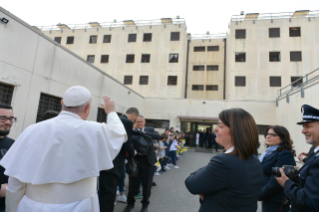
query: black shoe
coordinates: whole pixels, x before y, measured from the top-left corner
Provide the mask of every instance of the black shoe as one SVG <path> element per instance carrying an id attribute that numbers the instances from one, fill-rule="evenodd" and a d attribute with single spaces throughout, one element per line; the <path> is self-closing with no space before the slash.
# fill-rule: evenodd
<path id="1" fill-rule="evenodd" d="M 130 212 L 134 207 L 134 205 L 130 204 L 128 204 L 125 209 L 124 212 Z"/>
<path id="2" fill-rule="evenodd" d="M 164 169 L 159 170 L 161 171 L 164 172 L 168 172 Z"/>
<path id="3" fill-rule="evenodd" d="M 148 205 L 143 205 L 143 206 L 140 212 L 147 212 L 148 210 Z"/>
<path id="4" fill-rule="evenodd" d="M 154 182 L 152 182 L 151 184 L 152 186 L 156 186 L 158 185 Z"/>

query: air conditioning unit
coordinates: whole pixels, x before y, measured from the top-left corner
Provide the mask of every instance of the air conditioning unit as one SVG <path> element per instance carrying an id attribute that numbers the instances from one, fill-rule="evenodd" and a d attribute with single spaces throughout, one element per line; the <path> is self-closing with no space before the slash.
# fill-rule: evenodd
<path id="1" fill-rule="evenodd" d="M 242 11 L 241 10 L 240 15 L 244 15 L 244 11 Z"/>

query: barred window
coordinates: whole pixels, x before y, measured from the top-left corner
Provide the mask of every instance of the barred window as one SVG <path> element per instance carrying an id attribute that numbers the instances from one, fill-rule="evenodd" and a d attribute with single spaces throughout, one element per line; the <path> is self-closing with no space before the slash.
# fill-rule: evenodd
<path id="1" fill-rule="evenodd" d="M 90 36 L 89 44 L 90 42 L 90 44 L 94 44 L 97 43 L 97 36 Z"/>
<path id="2" fill-rule="evenodd" d="M 294 83 L 292 85 L 294 86 L 292 87 L 297 87 L 301 84 L 303 83 L 303 78 L 299 76 L 293 76 L 295 77 L 291 77 L 291 83 Z"/>
<path id="3" fill-rule="evenodd" d="M 280 37 L 280 28 L 269 28 L 269 38 L 273 38 Z"/>
<path id="4" fill-rule="evenodd" d="M 178 59 L 179 55 L 177 54 L 170 54 L 169 57 L 169 63 L 178 63 Z"/>
<path id="5" fill-rule="evenodd" d="M 198 91 L 197 90 L 201 91 L 204 90 L 204 85 L 192 85 L 192 90 Z"/>
<path id="6" fill-rule="evenodd" d="M 207 71 L 218 71 L 219 70 L 219 66 L 217 65 L 207 65 Z"/>
<path id="7" fill-rule="evenodd" d="M 126 59 L 126 63 L 134 63 L 135 55 L 133 54 L 129 54 L 131 55 L 127 55 Z"/>
<path id="8" fill-rule="evenodd" d="M 297 61 L 298 62 L 302 61 L 302 56 L 301 52 L 290 52 L 290 61 Z"/>
<path id="9" fill-rule="evenodd" d="M 97 122 L 102 123 L 104 122 L 105 124 L 107 120 L 107 115 L 104 110 L 103 108 L 98 108 L 97 121 Z"/>
<path id="10" fill-rule="evenodd" d="M 148 78 L 150 77 L 146 76 L 140 76 L 140 79 L 139 84 L 142 85 L 148 85 Z"/>
<path id="11" fill-rule="evenodd" d="M 209 91 L 218 91 L 218 85 L 206 85 L 206 90 Z"/>
<path id="12" fill-rule="evenodd" d="M 150 119 L 146 119 L 146 123 L 145 126 L 148 127 L 158 128 L 162 128 L 164 129 L 169 128 L 169 122 L 170 124 L 169 120 L 160 120 Z"/>
<path id="13" fill-rule="evenodd" d="M 111 35 L 104 35 L 103 39 L 103 43 L 111 43 Z"/>
<path id="14" fill-rule="evenodd" d="M 61 37 L 56 37 L 54 38 L 55 42 L 56 42 L 60 44 L 61 44 Z"/>
<path id="15" fill-rule="evenodd" d="M 235 62 L 245 62 L 246 60 L 246 53 L 235 53 Z"/>
<path id="16" fill-rule="evenodd" d="M 204 71 L 205 70 L 205 66 L 203 65 L 194 65 L 193 68 L 194 71 Z"/>
<path id="17" fill-rule="evenodd" d="M 245 87 L 245 84 L 246 80 L 245 76 L 236 76 L 235 79 L 235 86 L 241 86 Z"/>
<path id="18" fill-rule="evenodd" d="M 208 46 L 207 49 L 207 51 L 219 51 L 219 46 Z"/>
<path id="19" fill-rule="evenodd" d="M 301 32 L 300 27 L 290 27 L 289 30 L 289 36 L 292 37 L 300 37 L 301 36 Z"/>
<path id="20" fill-rule="evenodd" d="M 136 42 L 136 34 L 129 34 L 128 37 L 128 42 Z"/>
<path id="21" fill-rule="evenodd" d="M 281 87 L 281 77 L 276 77 L 278 76 L 274 77 L 270 77 L 270 87 Z"/>
<path id="22" fill-rule="evenodd" d="M 269 61 L 272 62 L 280 62 L 281 61 L 281 57 L 280 52 L 269 52 Z"/>
<path id="23" fill-rule="evenodd" d="M 150 63 L 150 54 L 142 54 L 141 63 Z"/>
<path id="24" fill-rule="evenodd" d="M 132 83 L 133 76 L 131 74 L 130 76 L 128 75 L 126 76 L 124 76 L 124 84 L 127 85 L 131 85 Z"/>
<path id="25" fill-rule="evenodd" d="M 200 47 L 194 47 L 194 52 L 205 52 L 206 51 L 206 47 L 204 46 Z"/>
<path id="26" fill-rule="evenodd" d="M 151 42 L 152 40 L 152 33 L 144 33 L 143 40 L 143 42 Z"/>
<path id="27" fill-rule="evenodd" d="M 244 29 L 239 29 L 235 31 L 235 35 L 236 39 L 245 39 L 246 37 L 246 30 Z"/>
<path id="28" fill-rule="evenodd" d="M 101 55 L 101 63 L 108 63 L 109 61 L 109 55 Z"/>
<path id="29" fill-rule="evenodd" d="M 73 44 L 74 42 L 74 37 L 73 36 L 71 37 L 67 37 L 67 44 Z"/>
<path id="30" fill-rule="evenodd" d="M 264 135 L 266 130 L 269 126 L 270 125 L 257 125 L 258 130 L 258 134 L 260 135 Z"/>
<path id="31" fill-rule="evenodd" d="M 14 89 L 14 86 L 8 84 L 0 83 L 0 103 L 7 104 L 7 105 L 11 105 L 12 98 Z"/>
<path id="32" fill-rule="evenodd" d="M 54 110 L 52 111 L 60 112 L 62 107 L 61 104 L 61 99 L 63 98 L 52 96 L 47 94 L 41 93 L 40 96 L 39 104 L 37 114 L 36 122 L 38 122 L 42 121 L 42 117 L 45 112 L 49 110 Z"/>
<path id="33" fill-rule="evenodd" d="M 171 32 L 171 39 L 169 40 L 174 41 L 179 41 L 180 39 L 180 32 Z"/>
<path id="34" fill-rule="evenodd" d="M 88 55 L 87 58 L 87 62 L 92 63 L 94 63 L 95 59 L 95 55 Z"/>
<path id="35" fill-rule="evenodd" d="M 167 85 L 177 85 L 177 76 L 168 76 L 168 80 Z"/>

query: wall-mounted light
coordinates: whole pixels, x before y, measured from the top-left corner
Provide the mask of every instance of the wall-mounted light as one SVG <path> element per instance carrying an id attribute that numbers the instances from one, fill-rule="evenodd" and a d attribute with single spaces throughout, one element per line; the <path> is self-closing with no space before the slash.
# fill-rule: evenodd
<path id="1" fill-rule="evenodd" d="M 204 102 L 203 100 L 203 104 L 206 104 L 205 100 Z"/>
<path id="2" fill-rule="evenodd" d="M 128 91 L 128 95 L 129 94 L 132 92 Z"/>
<path id="3" fill-rule="evenodd" d="M 8 24 L 9 20 L 5 18 L 2 18 L 1 21 L 3 24 Z"/>

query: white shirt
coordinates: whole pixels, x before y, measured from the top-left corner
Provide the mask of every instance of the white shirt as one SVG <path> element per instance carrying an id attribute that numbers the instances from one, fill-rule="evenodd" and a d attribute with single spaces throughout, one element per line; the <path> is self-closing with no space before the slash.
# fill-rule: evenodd
<path id="1" fill-rule="evenodd" d="M 317 152 L 318 150 L 319 152 L 319 146 L 317 146 L 314 150 L 315 155 Z"/>
<path id="2" fill-rule="evenodd" d="M 176 139 L 175 138 L 170 147 L 170 151 L 176 151 L 177 149 L 175 146 L 179 145 L 178 144 Z"/>
<path id="3" fill-rule="evenodd" d="M 234 146 L 230 147 L 225 153 L 226 155 L 226 153 L 230 153 L 234 150 Z"/>

